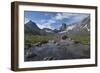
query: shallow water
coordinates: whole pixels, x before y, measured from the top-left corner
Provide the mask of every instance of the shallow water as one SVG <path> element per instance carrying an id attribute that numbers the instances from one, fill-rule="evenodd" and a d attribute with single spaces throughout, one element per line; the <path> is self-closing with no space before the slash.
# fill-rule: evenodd
<path id="1" fill-rule="evenodd" d="M 42 46 L 33 46 L 30 48 L 24 50 L 24 61 L 37 61 L 52 60 L 57 60 L 72 59 L 77 59 L 90 58 L 90 50 L 89 45 L 84 45 L 80 43 L 75 44 L 73 41 L 66 39 L 68 40 L 62 40 L 55 43 L 54 44 L 53 40 L 51 40 L 47 43 L 45 44 L 40 45 Z"/>

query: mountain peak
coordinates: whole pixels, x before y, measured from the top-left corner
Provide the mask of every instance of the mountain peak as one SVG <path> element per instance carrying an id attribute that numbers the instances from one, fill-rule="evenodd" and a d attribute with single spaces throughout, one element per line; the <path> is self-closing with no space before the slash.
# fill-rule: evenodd
<path id="1" fill-rule="evenodd" d="M 67 26 L 65 23 L 63 23 L 60 28 L 60 31 L 62 31 L 66 30 Z"/>
<path id="2" fill-rule="evenodd" d="M 28 23 L 29 24 L 30 23 L 31 24 L 35 24 L 35 21 L 34 23 L 31 19 Z"/>
<path id="3" fill-rule="evenodd" d="M 29 20 L 29 22 L 32 22 L 32 20 Z"/>

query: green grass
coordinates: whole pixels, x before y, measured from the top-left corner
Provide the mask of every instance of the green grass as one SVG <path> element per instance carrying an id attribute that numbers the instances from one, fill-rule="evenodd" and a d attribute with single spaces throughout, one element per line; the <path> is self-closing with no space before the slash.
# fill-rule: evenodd
<path id="1" fill-rule="evenodd" d="M 81 35 L 74 35 L 69 37 L 73 40 L 76 41 L 77 41 L 85 45 L 88 45 L 90 42 L 90 38 L 89 34 L 85 33 Z"/>
<path id="2" fill-rule="evenodd" d="M 50 40 L 57 39 L 55 38 L 57 37 L 53 36 L 48 35 L 50 36 L 46 35 L 47 36 L 41 35 L 30 35 L 26 34 L 24 38 L 24 44 L 25 42 L 24 46 L 25 44 L 25 48 L 28 48 L 32 46 L 32 44 L 35 44 L 39 42 L 42 43 L 47 43 L 49 39 Z"/>
<path id="3" fill-rule="evenodd" d="M 48 42 L 50 40 L 59 40 L 59 37 L 58 39 L 56 35 L 33 35 L 25 34 L 24 39 L 24 47 L 27 48 L 32 47 L 33 44 L 37 44 L 38 43 L 43 44 L 44 42 L 44 44 Z M 82 35 L 72 35 L 68 36 L 68 35 L 63 37 L 63 39 L 70 38 L 75 41 L 78 42 L 83 43 L 81 44 L 88 45 L 90 42 L 90 38 L 89 34 L 85 33 L 80 34 Z"/>

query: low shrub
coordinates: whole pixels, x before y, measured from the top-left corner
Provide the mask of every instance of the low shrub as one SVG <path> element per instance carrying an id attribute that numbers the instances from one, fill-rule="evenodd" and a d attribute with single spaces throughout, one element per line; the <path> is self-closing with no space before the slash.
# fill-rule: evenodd
<path id="1" fill-rule="evenodd" d="M 81 43 L 78 41 L 74 41 L 74 45 L 75 44 Z"/>
<path id="2" fill-rule="evenodd" d="M 46 40 L 42 41 L 41 40 L 41 44 L 45 44 L 49 42 Z"/>
<path id="3" fill-rule="evenodd" d="M 64 40 L 68 38 L 68 37 L 69 36 L 65 35 L 61 37 L 63 38 L 62 39 Z"/>

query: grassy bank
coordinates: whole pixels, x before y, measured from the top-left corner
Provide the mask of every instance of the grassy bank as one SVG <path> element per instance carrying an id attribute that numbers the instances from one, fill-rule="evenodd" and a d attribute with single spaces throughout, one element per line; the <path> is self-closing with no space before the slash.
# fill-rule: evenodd
<path id="1" fill-rule="evenodd" d="M 31 47 L 32 44 L 35 44 L 39 42 L 44 43 L 48 42 L 48 40 L 53 40 L 57 38 L 55 36 L 45 35 L 46 36 L 42 35 L 30 35 L 26 34 L 24 38 L 24 42 L 25 48 Z"/>
<path id="2" fill-rule="evenodd" d="M 31 47 L 33 44 L 37 44 L 38 43 L 42 44 L 46 43 L 50 40 L 61 40 L 61 38 L 57 38 L 57 35 L 33 35 L 25 34 L 24 40 L 24 44 L 25 46 L 23 47 L 27 48 Z M 82 35 L 65 35 L 68 37 L 63 36 L 62 39 L 65 40 L 65 38 L 70 38 L 76 42 L 83 43 L 81 44 L 88 45 L 90 42 L 90 38 L 89 34 L 85 33 L 80 34 Z"/>
<path id="3" fill-rule="evenodd" d="M 71 36 L 73 35 L 69 36 L 72 40 L 77 41 L 85 45 L 88 45 L 90 42 L 90 38 L 89 34 L 84 33 L 84 34 L 79 35 L 75 35 Z"/>

